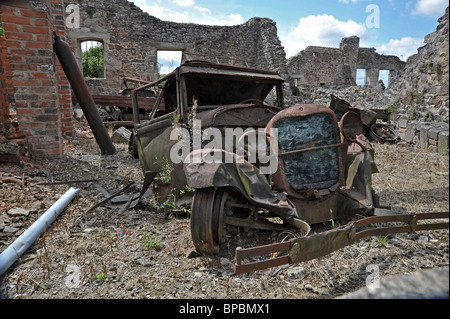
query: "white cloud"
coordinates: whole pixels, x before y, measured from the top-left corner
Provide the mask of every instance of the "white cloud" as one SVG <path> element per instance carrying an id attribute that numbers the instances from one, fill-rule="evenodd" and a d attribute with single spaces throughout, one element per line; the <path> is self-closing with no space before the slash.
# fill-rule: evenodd
<path id="1" fill-rule="evenodd" d="M 377 52 L 381 54 L 390 55 L 394 55 L 398 56 L 401 60 L 406 61 L 408 57 L 412 55 L 417 53 L 418 48 L 424 45 L 423 40 L 424 39 L 420 39 L 411 37 L 404 37 L 399 40 L 392 39 L 387 43 L 382 45 L 377 48 Z"/>
<path id="2" fill-rule="evenodd" d="M 360 0 L 339 0 L 339 2 L 347 4 L 351 2 L 352 3 L 356 3 Z"/>
<path id="3" fill-rule="evenodd" d="M 230 25 L 234 25 L 241 24 L 245 22 L 245 19 L 238 13 L 232 13 L 234 14 L 230 14 L 228 17 L 230 20 L 228 24 Z"/>
<path id="4" fill-rule="evenodd" d="M 205 14 L 211 14 L 211 13 L 210 9 L 202 7 L 196 6 L 194 6 L 194 9 Z"/>
<path id="5" fill-rule="evenodd" d="M 448 5 L 448 0 L 418 0 L 412 12 L 413 15 L 423 15 L 432 17 L 441 16 L 444 14 L 445 9 Z"/>
<path id="6" fill-rule="evenodd" d="M 279 35 L 285 49 L 287 57 L 290 57 L 298 53 L 303 50 L 308 46 L 319 46 L 334 47 L 338 48 L 342 38 L 356 35 L 363 39 L 367 34 L 367 30 L 364 23 L 358 23 L 352 20 L 344 21 L 339 20 L 332 16 L 325 14 L 321 15 L 311 15 L 306 17 L 300 18 L 298 24 L 286 35 Z"/>
<path id="7" fill-rule="evenodd" d="M 173 0 L 173 2 L 179 5 L 183 2 L 184 8 L 172 7 L 165 5 L 163 1 L 158 0 L 147 5 L 148 1 L 144 0 L 133 0 L 136 6 L 140 7 L 144 11 L 153 16 L 165 21 L 171 21 L 181 23 L 190 23 L 206 25 L 219 25 L 226 26 L 245 23 L 245 19 L 238 13 L 233 13 L 228 15 L 222 14 L 212 13 L 210 9 L 204 7 L 196 6 L 194 0 Z"/>
<path id="8" fill-rule="evenodd" d="M 189 7 L 194 5 L 195 4 L 194 0 L 173 0 L 173 2 L 179 6 L 184 7 Z"/>

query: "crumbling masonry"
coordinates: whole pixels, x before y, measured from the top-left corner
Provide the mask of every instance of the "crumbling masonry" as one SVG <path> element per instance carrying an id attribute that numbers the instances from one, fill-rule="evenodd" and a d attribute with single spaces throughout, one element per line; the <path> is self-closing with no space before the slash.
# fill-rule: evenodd
<path id="1" fill-rule="evenodd" d="M 379 55 L 374 48 L 360 48 L 359 43 L 360 39 L 356 36 L 346 38 L 342 39 L 339 48 L 333 48 L 313 46 L 309 46 L 298 54 L 287 61 L 287 66 L 290 74 L 296 85 L 324 86 L 339 85 L 356 85 L 356 69 L 365 69 L 365 85 L 373 87 L 378 85 L 380 70 L 390 70 L 390 76 L 394 76 L 405 67 L 405 63 L 395 56 Z"/>

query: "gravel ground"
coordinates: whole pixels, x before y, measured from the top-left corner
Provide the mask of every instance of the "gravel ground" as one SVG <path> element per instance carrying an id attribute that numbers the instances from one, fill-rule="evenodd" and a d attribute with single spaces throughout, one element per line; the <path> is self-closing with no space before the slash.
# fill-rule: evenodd
<path id="1" fill-rule="evenodd" d="M 233 273 L 234 253 L 231 247 L 220 256 L 187 258 L 192 249 L 188 216 L 181 209 L 173 213 L 159 211 L 149 195 L 134 208 L 124 211 L 101 206 L 87 213 L 90 208 L 104 199 L 96 184 L 111 192 L 133 181 L 138 185 L 143 181 L 139 161 L 131 157 L 125 145 L 117 144 L 118 154 L 111 156 L 101 156 L 89 132 L 79 128 L 74 139 L 65 143 L 65 154 L 63 160 L 46 163 L 24 163 L 20 166 L 0 164 L 0 176 L 4 178 L 0 185 L 0 223 L 4 223 L 0 239 L 0 252 L 7 247 L 71 186 L 66 184 L 37 185 L 44 182 L 90 179 L 98 181 L 73 185 L 81 189 L 78 198 L 72 202 L 51 227 L 0 279 L 0 297 L 10 299 L 24 298 L 29 299 L 210 299 L 328 299 L 338 297 L 363 287 L 374 266 L 378 269 L 381 277 L 410 273 L 417 270 L 449 266 L 448 248 L 449 244 L 448 230 L 429 231 L 376 238 L 369 238 L 324 257 L 301 264 L 275 268 L 238 276 Z M 449 207 L 449 158 L 423 150 L 395 145 L 375 144 L 376 160 L 380 173 L 374 175 L 373 186 L 384 204 L 390 205 L 399 211 L 416 212 L 447 211 Z M 228 242 L 238 244 L 280 239 L 284 235 L 274 232 L 229 233 Z M 26 209 L 30 214 L 12 216 L 6 212 L 15 207 Z M 15 232 L 5 232 L 5 226 L 18 228 Z"/>

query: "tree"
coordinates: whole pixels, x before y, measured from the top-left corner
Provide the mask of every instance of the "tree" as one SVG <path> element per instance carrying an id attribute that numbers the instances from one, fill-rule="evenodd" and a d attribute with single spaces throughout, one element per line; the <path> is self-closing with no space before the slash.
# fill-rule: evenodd
<path id="1" fill-rule="evenodd" d="M 82 56 L 83 76 L 87 78 L 104 78 L 104 70 L 103 49 L 103 44 L 89 48 L 89 50 L 82 52 Z"/>

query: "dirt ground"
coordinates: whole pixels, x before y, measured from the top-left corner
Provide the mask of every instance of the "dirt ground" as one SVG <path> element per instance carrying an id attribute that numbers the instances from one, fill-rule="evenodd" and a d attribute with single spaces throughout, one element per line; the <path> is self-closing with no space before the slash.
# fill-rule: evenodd
<path id="1" fill-rule="evenodd" d="M 237 276 L 234 272 L 234 250 L 229 248 L 221 256 L 186 258 L 192 248 L 188 215 L 179 206 L 172 214 L 159 211 L 149 196 L 132 209 L 126 210 L 108 208 L 103 205 L 89 212 L 90 208 L 105 199 L 98 186 L 112 193 L 133 180 L 138 186 L 143 180 L 138 158 L 132 158 L 124 144 L 117 144 L 118 154 L 110 156 L 101 156 L 93 139 L 81 128 L 77 129 L 75 139 L 65 142 L 64 160 L 45 163 L 0 164 L 0 217 L 5 225 L 20 228 L 13 234 L 1 233 L 0 246 L 1 252 L 72 186 L 80 188 L 79 197 L 68 206 L 51 227 L 0 279 L 0 297 L 10 299 L 22 298 L 29 299 L 110 299 L 139 299 L 143 298 L 168 299 L 243 299 L 277 298 L 288 299 L 328 299 L 337 297 L 365 286 L 369 275 L 368 266 L 375 265 L 383 277 L 449 265 L 449 241 L 448 230 L 430 231 L 366 239 L 324 257 L 300 264 L 275 268 Z M 393 145 L 375 144 L 376 162 L 380 173 L 373 175 L 373 187 L 380 196 L 382 204 L 390 205 L 398 211 L 417 212 L 449 211 L 449 157 L 417 148 Z M 239 244 L 269 238 L 273 241 L 282 240 L 284 234 L 253 231 L 249 233 L 229 234 L 228 241 Z M 15 207 L 26 208 L 30 215 L 9 216 L 6 212 Z M 41 184 L 49 181 L 96 180 L 77 184 Z"/>

